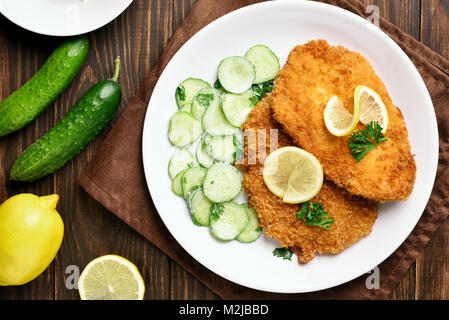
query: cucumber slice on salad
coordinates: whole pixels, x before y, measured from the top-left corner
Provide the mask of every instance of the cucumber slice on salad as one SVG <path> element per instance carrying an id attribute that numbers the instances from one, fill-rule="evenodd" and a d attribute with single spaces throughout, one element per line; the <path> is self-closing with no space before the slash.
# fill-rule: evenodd
<path id="1" fill-rule="evenodd" d="M 222 94 L 220 101 L 221 107 L 225 116 L 230 123 L 236 127 L 240 127 L 242 123 L 246 121 L 248 115 L 257 103 L 259 101 L 257 96 L 254 93 L 251 89 L 240 95 L 232 94 Z"/>
<path id="2" fill-rule="evenodd" d="M 236 127 L 229 123 L 224 114 L 220 106 L 219 105 L 215 105 L 207 108 L 206 112 L 202 118 L 202 123 L 205 131 L 210 135 L 217 136 L 235 134 L 241 129 L 238 127 Z"/>
<path id="3" fill-rule="evenodd" d="M 217 203 L 225 202 L 233 200 L 240 194 L 242 187 L 242 176 L 238 169 L 231 165 L 223 163 L 217 163 L 208 169 L 203 182 L 203 191 L 206 197 L 211 201 Z"/>
<path id="4" fill-rule="evenodd" d="M 240 129 L 235 135 L 217 136 L 213 136 L 207 135 L 203 137 L 201 144 L 203 149 L 209 156 L 218 161 L 230 164 L 232 164 L 243 157 L 244 149 L 244 141 L 243 134 Z"/>
<path id="5" fill-rule="evenodd" d="M 191 107 L 191 112 L 197 119 L 201 119 L 206 111 L 208 107 L 214 106 L 215 105 L 219 105 L 220 101 L 220 97 L 221 93 L 215 89 L 210 87 L 206 87 L 198 91 L 193 100 Z"/>
<path id="6" fill-rule="evenodd" d="M 196 158 L 199 164 L 202 166 L 206 168 L 210 168 L 214 163 L 214 159 L 207 153 L 205 149 L 206 145 L 203 142 L 205 141 L 203 140 L 199 143 L 198 143 L 196 151 Z"/>
<path id="7" fill-rule="evenodd" d="M 213 203 L 205 197 L 201 187 L 192 192 L 188 200 L 189 207 L 193 220 L 196 225 L 205 226 L 209 226 L 210 218 L 209 219 L 210 214 L 210 210 Z"/>
<path id="8" fill-rule="evenodd" d="M 229 241 L 234 239 L 245 229 L 248 224 L 249 219 L 246 211 L 244 207 L 234 202 L 227 202 L 225 203 L 214 203 L 210 210 L 210 231 L 213 236 L 218 239 L 222 241 Z"/>
<path id="9" fill-rule="evenodd" d="M 275 78 L 280 70 L 280 65 L 278 57 L 270 50 L 267 46 L 258 44 L 252 47 L 248 50 L 245 56 L 249 61 L 251 61 L 255 68 L 255 78 L 254 83 L 259 84 L 263 83 L 263 82 L 275 79 Z"/>
<path id="10" fill-rule="evenodd" d="M 182 170 L 184 171 L 179 172 L 176 176 L 172 181 L 172 183 L 171 188 L 174 194 L 181 197 L 184 197 L 183 189 L 182 188 L 181 181 L 182 177 L 186 170 Z"/>
<path id="11" fill-rule="evenodd" d="M 254 66 L 251 61 L 246 58 L 238 56 L 234 56 L 223 59 L 218 66 L 218 78 L 220 83 L 225 90 L 229 92 L 237 94 L 241 94 L 245 92 L 250 89 L 256 77 L 256 71 Z"/>
<path id="12" fill-rule="evenodd" d="M 236 238 L 236 240 L 237 240 L 244 243 L 248 243 L 256 241 L 260 236 L 262 233 L 262 228 L 259 227 L 259 223 L 260 223 L 259 219 L 254 209 L 249 207 L 246 204 L 241 206 L 245 208 L 249 219 L 248 223 L 246 227 Z"/>
<path id="13" fill-rule="evenodd" d="M 181 184 L 184 198 L 188 200 L 190 193 L 202 185 L 207 170 L 199 166 L 198 166 L 187 169 L 186 171 L 185 171 L 181 179 Z"/>
<path id="14" fill-rule="evenodd" d="M 187 103 L 183 105 L 179 110 L 180 111 L 188 113 L 191 113 L 192 109 L 192 105 L 191 103 Z"/>
<path id="15" fill-rule="evenodd" d="M 168 172 L 171 179 L 174 179 L 178 173 L 186 169 L 187 169 L 195 164 L 195 159 L 191 152 L 185 149 L 178 149 L 180 150 L 176 150 L 170 159 L 168 167 Z"/>
<path id="16" fill-rule="evenodd" d="M 177 104 L 180 110 L 185 104 L 191 104 L 196 93 L 201 89 L 207 87 L 211 86 L 205 81 L 200 79 L 192 78 L 188 78 L 182 82 L 176 89 L 175 95 Z"/>
<path id="17" fill-rule="evenodd" d="M 198 139 L 201 135 L 203 130 L 202 126 L 201 121 L 196 118 L 192 115 L 186 112 L 178 111 L 171 117 L 169 125 L 169 130 L 168 134 L 170 142 L 174 145 L 178 147 L 183 147 L 187 146 L 191 144 Z"/>

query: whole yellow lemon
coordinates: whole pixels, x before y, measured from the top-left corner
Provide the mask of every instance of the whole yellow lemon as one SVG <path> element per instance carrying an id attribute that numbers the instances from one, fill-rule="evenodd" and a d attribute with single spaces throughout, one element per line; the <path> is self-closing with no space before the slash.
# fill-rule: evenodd
<path id="1" fill-rule="evenodd" d="M 49 265 L 56 255 L 61 245 L 63 237 L 64 229 L 63 221 L 56 210 L 56 206 L 59 199 L 59 195 L 52 195 L 40 197 L 32 194 L 20 194 L 7 199 L 0 207 L 0 286 L 17 285 L 21 285 L 31 281 L 42 273 Z"/>

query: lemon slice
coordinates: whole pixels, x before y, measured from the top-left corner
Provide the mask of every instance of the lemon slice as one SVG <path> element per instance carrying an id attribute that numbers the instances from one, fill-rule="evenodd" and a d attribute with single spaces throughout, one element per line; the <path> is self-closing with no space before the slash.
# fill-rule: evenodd
<path id="1" fill-rule="evenodd" d="M 265 183 L 270 191 L 282 199 L 286 203 L 301 203 L 311 199 L 320 191 L 323 181 L 323 171 L 320 162 L 311 154 L 297 147 L 285 147 L 277 150 L 270 154 L 265 160 L 263 172 L 263 176 Z"/>
<path id="2" fill-rule="evenodd" d="M 359 120 L 364 124 L 368 124 L 373 121 L 377 121 L 382 128 L 382 133 L 385 133 L 387 131 L 389 119 L 387 110 L 381 98 L 378 93 L 368 87 L 364 86 L 358 86 L 355 90 L 354 94 L 355 108 L 357 107 L 360 111 L 360 116 Z"/>
<path id="3" fill-rule="evenodd" d="M 80 296 L 82 300 L 143 300 L 145 289 L 144 282 L 136 266 L 125 258 L 115 255 L 106 255 L 95 259 L 89 263 L 83 271 L 79 279 L 78 286 Z"/>
<path id="4" fill-rule="evenodd" d="M 354 130 L 356 126 L 359 121 L 359 105 L 357 104 L 354 105 L 354 115 L 347 111 L 340 99 L 336 96 L 334 96 L 328 102 L 324 111 L 324 118 L 325 124 L 330 133 L 336 136 L 340 137 L 348 135 Z"/>

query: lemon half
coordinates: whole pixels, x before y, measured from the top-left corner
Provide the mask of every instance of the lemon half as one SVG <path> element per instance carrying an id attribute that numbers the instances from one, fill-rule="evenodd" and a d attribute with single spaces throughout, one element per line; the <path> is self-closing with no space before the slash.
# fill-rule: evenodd
<path id="1" fill-rule="evenodd" d="M 286 203 L 301 203 L 311 199 L 320 191 L 323 181 L 323 170 L 321 165 L 317 158 L 310 153 L 296 147 L 285 147 L 277 150 L 270 154 L 265 160 L 263 172 L 264 181 L 270 191 L 282 199 Z"/>
<path id="2" fill-rule="evenodd" d="M 82 300 L 143 300 L 145 288 L 143 279 L 136 266 L 125 258 L 115 255 L 107 255 L 95 259 L 89 263 L 83 271 L 79 279 L 78 286 L 80 296 Z"/>
<path id="3" fill-rule="evenodd" d="M 355 108 L 360 109 L 360 116 L 359 121 L 366 125 L 375 120 L 383 128 L 382 132 L 383 134 L 387 131 L 389 119 L 388 114 L 386 107 L 381 98 L 380 95 L 370 88 L 366 86 L 359 86 L 355 89 L 354 96 L 354 102 Z"/>
<path id="4" fill-rule="evenodd" d="M 354 130 L 357 125 L 359 121 L 359 104 L 354 104 L 354 114 L 352 115 L 343 105 L 340 99 L 336 96 L 334 96 L 328 102 L 324 111 L 324 118 L 325 124 L 330 133 L 336 136 L 340 137 L 348 135 Z"/>

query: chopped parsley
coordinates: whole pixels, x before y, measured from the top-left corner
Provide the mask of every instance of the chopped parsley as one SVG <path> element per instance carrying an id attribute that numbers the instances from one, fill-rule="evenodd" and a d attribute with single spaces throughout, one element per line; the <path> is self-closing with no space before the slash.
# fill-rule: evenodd
<path id="1" fill-rule="evenodd" d="M 210 215 L 213 220 L 218 220 L 223 213 L 224 209 L 224 205 L 219 203 L 214 203 L 211 207 L 210 211 Z"/>
<path id="2" fill-rule="evenodd" d="M 255 230 L 255 231 L 260 232 L 264 231 L 263 230 L 263 228 L 261 227 L 257 227 Z"/>
<path id="3" fill-rule="evenodd" d="M 328 216 L 330 215 L 326 212 L 321 204 L 313 203 L 308 201 L 304 203 L 303 202 L 301 210 L 296 214 L 296 218 L 301 220 L 308 226 L 317 226 L 329 230 L 331 225 L 334 223 L 334 219 Z"/>
<path id="4" fill-rule="evenodd" d="M 210 104 L 213 99 L 214 101 L 214 94 L 205 94 L 201 93 L 197 95 L 196 98 L 195 98 L 199 105 L 203 106 L 204 107 L 208 107 Z"/>
<path id="5" fill-rule="evenodd" d="M 273 255 L 277 257 L 283 258 L 283 260 L 287 260 L 291 261 L 293 255 L 293 251 L 289 248 L 284 247 L 282 248 L 277 248 L 273 251 Z"/>
<path id="6" fill-rule="evenodd" d="M 382 143 L 388 140 L 382 133 L 382 128 L 378 122 L 372 121 L 367 125 L 365 129 L 353 133 L 349 139 L 349 143 L 348 145 L 351 150 L 351 153 L 357 162 L 361 161 L 365 157 L 367 153 L 373 149 L 381 143 Z"/>
<path id="7" fill-rule="evenodd" d="M 223 88 L 219 80 L 217 79 L 214 84 L 214 88 L 218 90 Z"/>
<path id="8" fill-rule="evenodd" d="M 260 100 L 259 96 L 255 95 L 249 98 L 249 99 L 252 105 L 255 106 Z"/>
<path id="9" fill-rule="evenodd" d="M 186 96 L 185 91 L 185 90 L 184 86 L 181 85 L 177 87 L 176 92 L 176 96 L 180 99 L 178 100 L 185 101 Z"/>
<path id="10" fill-rule="evenodd" d="M 270 80 L 263 83 L 261 85 L 255 84 L 252 85 L 252 89 L 255 95 L 250 98 L 249 98 L 252 104 L 255 105 L 262 99 L 262 97 L 269 93 L 273 90 L 274 86 L 274 80 Z"/>

